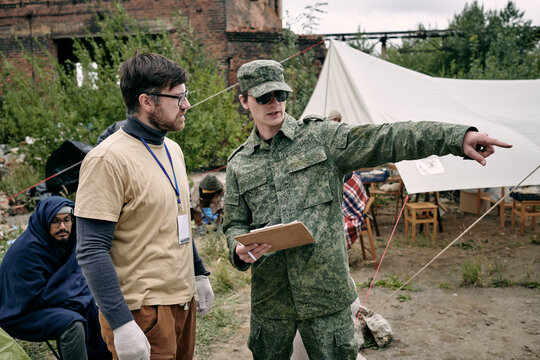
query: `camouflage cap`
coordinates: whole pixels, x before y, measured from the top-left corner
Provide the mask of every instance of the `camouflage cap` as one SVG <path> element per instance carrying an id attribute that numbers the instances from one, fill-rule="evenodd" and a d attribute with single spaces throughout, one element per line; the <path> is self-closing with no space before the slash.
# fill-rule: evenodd
<path id="1" fill-rule="evenodd" d="M 240 86 L 240 91 L 243 92 L 248 91 L 248 94 L 254 97 L 258 97 L 270 92 L 277 90 L 283 90 L 289 92 L 293 92 L 289 85 L 284 82 L 283 67 L 279 62 L 272 60 L 255 60 L 243 65 L 238 69 L 237 76 Z"/>

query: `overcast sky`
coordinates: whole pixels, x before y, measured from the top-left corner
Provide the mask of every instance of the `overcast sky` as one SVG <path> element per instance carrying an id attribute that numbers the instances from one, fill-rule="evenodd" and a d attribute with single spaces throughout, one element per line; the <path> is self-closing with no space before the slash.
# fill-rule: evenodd
<path id="1" fill-rule="evenodd" d="M 327 2 L 328 5 L 321 7 L 327 13 L 318 15 L 320 25 L 312 32 L 316 34 L 343 33 L 356 33 L 360 25 L 362 31 L 367 32 L 415 30 L 420 22 L 428 29 L 446 29 L 450 20 L 458 13 L 462 11 L 466 3 L 472 3 L 472 1 L 462 0 L 282 0 L 284 25 L 286 19 L 293 19 L 305 12 L 304 8 L 309 5 L 313 5 L 318 2 Z M 525 12 L 524 18 L 532 20 L 533 25 L 540 26 L 540 0 L 513 0 L 518 9 Z M 507 4 L 508 0 L 479 0 L 478 3 L 484 5 L 484 10 L 501 9 Z M 292 28 L 295 33 L 302 33 L 300 24 L 293 24 Z M 287 18 L 286 10 L 291 15 Z"/>

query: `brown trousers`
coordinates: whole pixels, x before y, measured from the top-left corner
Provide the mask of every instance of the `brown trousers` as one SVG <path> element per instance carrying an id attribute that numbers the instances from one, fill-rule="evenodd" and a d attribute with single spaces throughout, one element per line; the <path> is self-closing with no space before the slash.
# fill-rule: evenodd
<path id="1" fill-rule="evenodd" d="M 196 334 L 196 305 L 194 297 L 188 304 L 188 309 L 184 310 L 184 305 L 167 305 L 143 306 L 139 309 L 132 312 L 135 321 L 146 335 L 151 347 L 151 360 L 167 360 L 171 359 L 182 360 L 189 360 L 193 358 Z M 103 315 L 100 310 L 99 319 L 103 338 L 112 354 L 114 360 L 118 359 L 114 346 L 114 336 L 109 324 Z"/>

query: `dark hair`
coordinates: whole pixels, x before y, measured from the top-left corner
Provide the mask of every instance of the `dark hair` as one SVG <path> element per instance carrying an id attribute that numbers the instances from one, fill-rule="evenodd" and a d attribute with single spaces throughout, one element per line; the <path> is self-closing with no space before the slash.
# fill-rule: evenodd
<path id="1" fill-rule="evenodd" d="M 128 113 L 134 113 L 138 112 L 140 104 L 138 99 L 141 94 L 153 92 L 158 93 L 164 90 L 169 90 L 181 84 L 184 84 L 188 79 L 188 73 L 176 63 L 169 59 L 156 53 L 142 53 L 136 52 L 133 57 L 123 62 L 120 67 L 120 86 L 125 105 Z M 159 98 L 155 97 L 156 104 Z"/>

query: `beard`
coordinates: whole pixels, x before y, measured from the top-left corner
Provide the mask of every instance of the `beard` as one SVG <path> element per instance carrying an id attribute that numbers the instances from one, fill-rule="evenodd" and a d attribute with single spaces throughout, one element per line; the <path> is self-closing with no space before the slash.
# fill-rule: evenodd
<path id="1" fill-rule="evenodd" d="M 68 242 L 70 238 L 70 231 L 65 230 L 61 230 L 57 232 L 55 232 L 53 237 L 57 242 L 62 243 L 64 244 Z"/>
<path id="2" fill-rule="evenodd" d="M 157 107 L 154 113 L 148 115 L 148 119 L 151 125 L 157 129 L 164 132 L 173 131 L 179 131 L 183 130 L 184 126 L 184 122 L 182 119 L 182 115 L 178 112 L 174 118 L 168 117 L 161 107 Z"/>

